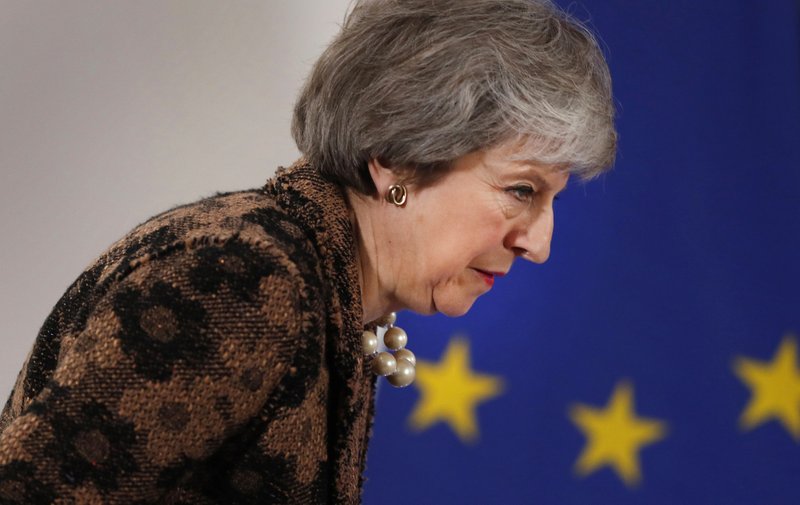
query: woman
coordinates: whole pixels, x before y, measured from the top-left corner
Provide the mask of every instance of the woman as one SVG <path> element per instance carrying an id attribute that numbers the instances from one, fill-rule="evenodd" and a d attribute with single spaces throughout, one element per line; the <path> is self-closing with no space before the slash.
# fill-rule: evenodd
<path id="1" fill-rule="evenodd" d="M 296 106 L 292 134 L 305 157 L 258 189 L 221 194 L 153 216 L 109 249 L 75 281 L 46 320 L 0 419 L 0 502 L 11 503 L 358 503 L 373 405 L 376 372 L 403 386 L 413 379 L 413 354 L 403 349 L 404 333 L 389 329 L 386 345 L 398 351 L 375 355 L 375 322 L 391 325 L 390 312 L 405 309 L 424 314 L 462 315 L 518 257 L 539 263 L 547 260 L 553 225 L 552 201 L 573 173 L 589 179 L 611 164 L 615 147 L 610 81 L 604 60 L 591 34 L 547 2 L 523 0 L 366 0 L 356 5 L 337 37 L 315 65 Z"/>

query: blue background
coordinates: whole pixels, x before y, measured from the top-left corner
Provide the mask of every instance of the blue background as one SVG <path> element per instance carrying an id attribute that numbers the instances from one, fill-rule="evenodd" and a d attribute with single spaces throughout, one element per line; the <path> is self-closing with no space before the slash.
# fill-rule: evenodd
<path id="1" fill-rule="evenodd" d="M 800 503 L 800 446 L 782 425 L 773 421 L 746 432 L 737 425 L 751 392 L 733 372 L 733 362 L 739 355 L 769 362 L 784 336 L 800 330 L 800 1 L 686 0 L 633 2 L 584 0 L 559 3 L 600 35 L 611 69 L 618 108 L 619 152 L 614 171 L 590 184 L 572 183 L 556 205 L 556 228 L 550 261 L 542 266 L 520 263 L 462 318 L 420 317 L 401 312 L 398 324 L 408 330 L 411 347 L 422 361 L 437 362 L 455 333 L 469 339 L 472 370 L 504 379 L 504 393 L 477 406 L 480 439 L 465 445 L 446 423 L 418 432 L 410 429 L 408 419 L 421 394 L 414 386 L 403 390 L 380 388 L 375 427 L 367 465 L 366 504 L 450 503 L 767 504 Z M 572 469 L 587 440 L 566 415 L 574 402 L 603 408 L 621 379 L 633 383 L 636 415 L 668 422 L 667 437 L 640 450 L 642 482 L 630 488 L 608 467 L 581 477 Z"/>

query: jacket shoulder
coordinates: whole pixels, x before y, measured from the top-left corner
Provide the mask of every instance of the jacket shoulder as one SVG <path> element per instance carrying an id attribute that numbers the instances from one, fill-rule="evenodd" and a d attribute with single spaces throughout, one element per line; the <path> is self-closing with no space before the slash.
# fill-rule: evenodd
<path id="1" fill-rule="evenodd" d="M 139 264 L 177 249 L 191 249 L 200 244 L 223 243 L 235 238 L 238 242 L 255 246 L 263 246 L 267 244 L 289 250 L 295 261 L 313 260 L 308 255 L 315 256 L 313 248 L 305 248 L 302 254 L 297 254 L 295 243 L 308 242 L 308 237 L 288 213 L 277 204 L 274 198 L 261 189 L 252 189 L 217 194 L 194 202 L 174 207 L 144 221 L 114 243 L 86 268 L 82 276 L 95 285 L 124 276 Z"/>
<path id="2" fill-rule="evenodd" d="M 259 189 L 219 194 L 170 209 L 143 222 L 103 252 L 66 290 L 44 322 L 14 388 L 14 394 L 30 398 L 44 387 L 64 349 L 61 343 L 84 330 L 92 313 L 101 299 L 130 280 L 148 277 L 152 279 L 177 275 L 184 276 L 195 288 L 209 293 L 232 280 L 238 293 L 254 292 L 259 278 L 254 269 L 280 269 L 283 278 L 290 278 L 303 299 L 320 299 L 320 267 L 316 248 L 299 225 L 267 194 Z"/>

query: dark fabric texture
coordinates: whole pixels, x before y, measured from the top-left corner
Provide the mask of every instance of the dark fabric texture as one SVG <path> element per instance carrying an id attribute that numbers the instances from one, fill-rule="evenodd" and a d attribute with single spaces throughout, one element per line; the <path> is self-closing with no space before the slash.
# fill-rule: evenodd
<path id="1" fill-rule="evenodd" d="M 280 504 L 359 503 L 368 437 L 373 414 L 375 383 L 364 362 L 361 350 L 362 315 L 353 232 L 343 191 L 301 161 L 281 171 L 262 188 L 221 194 L 169 210 L 143 223 L 101 255 L 68 289 L 43 325 L 0 418 L 0 503 L 31 504 L 59 503 Z"/>

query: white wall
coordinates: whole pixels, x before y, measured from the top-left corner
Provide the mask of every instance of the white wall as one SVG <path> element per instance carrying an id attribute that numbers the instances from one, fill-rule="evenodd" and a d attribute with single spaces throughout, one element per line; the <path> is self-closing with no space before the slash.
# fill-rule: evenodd
<path id="1" fill-rule="evenodd" d="M 289 133 L 292 103 L 312 63 L 339 27 L 349 2 L 341 0 L 0 0 L 0 241 L 0 409 L 44 319 L 68 285 L 103 250 L 137 223 L 166 208 L 223 190 L 243 189 L 261 186 L 278 165 L 290 164 L 298 155 Z"/>

